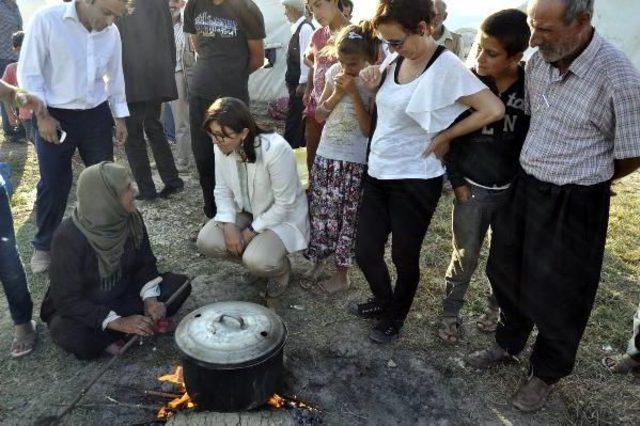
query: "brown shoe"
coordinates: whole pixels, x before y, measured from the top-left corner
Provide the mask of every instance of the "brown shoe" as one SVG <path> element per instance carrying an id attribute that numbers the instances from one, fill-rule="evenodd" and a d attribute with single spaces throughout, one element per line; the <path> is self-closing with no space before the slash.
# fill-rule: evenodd
<path id="1" fill-rule="evenodd" d="M 484 370 L 496 365 L 508 363 L 515 363 L 519 362 L 518 358 L 507 353 L 506 351 L 496 344 L 495 343 L 492 347 L 472 353 L 467 358 L 466 363 L 473 368 Z"/>
<path id="2" fill-rule="evenodd" d="M 512 405 L 521 411 L 526 412 L 534 412 L 543 407 L 549 395 L 553 389 L 555 385 L 549 385 L 542 380 L 534 376 L 532 376 L 525 381 L 520 387 L 512 399 Z"/>

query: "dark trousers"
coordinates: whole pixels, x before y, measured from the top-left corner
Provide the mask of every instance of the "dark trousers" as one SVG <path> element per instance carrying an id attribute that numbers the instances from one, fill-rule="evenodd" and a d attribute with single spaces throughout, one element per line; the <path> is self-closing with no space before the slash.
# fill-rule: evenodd
<path id="1" fill-rule="evenodd" d="M 213 218 L 216 213 L 216 207 L 214 198 L 215 178 L 215 161 L 213 145 L 211 139 L 202 127 L 206 111 L 215 100 L 207 99 L 195 96 L 190 96 L 189 101 L 189 107 L 192 149 L 199 176 L 200 185 L 202 189 L 204 206 L 204 214 L 209 218 Z"/>
<path id="2" fill-rule="evenodd" d="M 387 308 L 387 316 L 400 323 L 404 321 L 410 309 L 420 278 L 419 259 L 423 240 L 440 197 L 442 189 L 442 177 L 425 180 L 417 179 L 395 180 L 379 180 L 366 175 L 364 182 L 363 197 L 361 206 L 356 241 L 356 260 L 369 284 L 375 299 Z M 392 260 L 397 272 L 396 288 L 393 288 L 388 268 L 384 258 L 385 246 L 390 234 L 392 235 Z"/>
<path id="3" fill-rule="evenodd" d="M 19 325 L 27 323 L 31 320 L 32 316 L 33 305 L 27 285 L 25 274 L 17 249 L 12 216 L 9 201 L 8 195 L 4 186 L 0 186 L 0 279 L 8 302 L 10 314 L 15 325 Z"/>
<path id="4" fill-rule="evenodd" d="M 510 354 L 516 355 L 522 351 L 534 326 L 539 330 L 531 358 L 531 368 L 534 375 L 548 383 L 553 383 L 570 374 L 574 365 L 576 353 L 590 314 L 599 282 L 608 225 L 610 190 L 609 181 L 593 186 L 566 185 L 558 186 L 542 182 L 521 172 L 514 182 L 508 206 L 494 227 L 487 269 L 487 273 L 501 310 L 501 317 L 496 334 L 496 342 Z"/>
<path id="5" fill-rule="evenodd" d="M 156 163 L 158 172 L 165 186 L 170 188 L 183 187 L 183 182 L 179 177 L 171 150 L 160 119 L 162 103 L 158 102 L 129 103 L 130 116 L 126 119 L 126 123 L 128 136 L 125 151 L 141 196 L 147 197 L 156 195 L 156 189 L 152 176 L 145 138 L 145 132 Z"/>
<path id="6" fill-rule="evenodd" d="M 302 95 L 297 93 L 298 84 L 287 83 L 287 86 L 289 94 L 288 109 L 285 125 L 285 130 L 284 137 L 294 149 L 305 146 L 304 133 L 305 132 L 303 118 L 303 113 L 304 107 Z"/>
<path id="7" fill-rule="evenodd" d="M 63 349 L 73 354 L 79 359 L 93 359 L 99 357 L 110 344 L 127 337 L 125 334 L 108 329 L 104 330 L 92 328 L 87 326 L 76 319 L 54 314 L 48 324 L 53 341 Z M 109 308 L 122 317 L 144 314 L 144 305 L 138 293 L 139 287 L 134 286 L 133 290 L 120 299 L 110 304 Z M 187 276 L 170 273 L 162 274 L 163 280 L 160 285 L 161 289 L 161 294 L 158 300 L 164 302 L 185 282 Z M 171 305 L 167 306 L 167 316 L 174 315 L 190 294 L 191 288 L 190 286 Z"/>
<path id="8" fill-rule="evenodd" d="M 43 140 L 37 131 L 35 143 L 39 165 L 40 177 L 37 187 L 36 212 L 36 222 L 38 230 L 32 244 L 37 250 L 49 251 L 53 234 L 63 217 L 73 177 L 72 168 L 72 158 L 77 148 L 85 165 L 89 166 L 100 162 L 113 160 L 113 121 L 107 101 L 94 109 L 86 110 L 68 110 L 49 108 L 50 115 L 60 122 L 61 127 L 67 134 L 66 140 L 60 144 L 53 144 Z"/>

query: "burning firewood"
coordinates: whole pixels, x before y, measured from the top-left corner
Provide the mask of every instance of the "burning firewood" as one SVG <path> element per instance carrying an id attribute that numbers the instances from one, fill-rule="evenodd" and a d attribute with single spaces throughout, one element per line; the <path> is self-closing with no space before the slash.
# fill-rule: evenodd
<path id="1" fill-rule="evenodd" d="M 160 408 L 157 414 L 157 420 L 166 421 L 179 410 L 184 409 L 191 409 L 196 407 L 186 391 L 182 366 L 177 366 L 173 373 L 164 375 L 158 378 L 159 381 L 174 384 L 181 395 L 173 399 Z"/>

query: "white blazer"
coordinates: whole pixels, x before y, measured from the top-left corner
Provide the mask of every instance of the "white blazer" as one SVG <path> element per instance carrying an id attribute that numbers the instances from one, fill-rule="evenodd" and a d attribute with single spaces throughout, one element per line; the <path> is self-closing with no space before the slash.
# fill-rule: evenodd
<path id="1" fill-rule="evenodd" d="M 248 189 L 254 218 L 252 228 L 259 233 L 269 229 L 276 233 L 283 242 L 289 253 L 303 250 L 307 247 L 310 237 L 310 229 L 307 200 L 298 175 L 295 155 L 287 141 L 277 133 L 259 135 L 258 139 L 260 146 L 256 147 L 256 163 L 247 163 Z M 217 211 L 214 221 L 225 223 L 236 223 L 236 213 L 241 212 L 242 195 L 238 173 L 236 156 L 223 154 L 215 145 L 215 170 L 216 182 L 214 193 Z"/>

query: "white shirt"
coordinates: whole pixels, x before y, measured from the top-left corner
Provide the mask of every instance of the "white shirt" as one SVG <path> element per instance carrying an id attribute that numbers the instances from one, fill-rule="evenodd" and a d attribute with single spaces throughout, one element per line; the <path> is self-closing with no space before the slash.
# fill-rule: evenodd
<path id="1" fill-rule="evenodd" d="M 388 67 L 386 78 L 376 97 L 378 117 L 377 126 L 372 139 L 369 160 L 369 175 L 380 180 L 405 179 L 430 179 L 443 175 L 445 171 L 443 163 L 433 154 L 423 158 L 423 153 L 434 137 L 453 123 L 458 116 L 469 108 L 458 102 L 459 98 L 480 92 L 487 88 L 464 65 L 452 52 L 445 51 L 421 76 L 406 84 L 397 84 L 394 76 L 397 63 Z"/>
<path id="2" fill-rule="evenodd" d="M 303 25 L 300 30 L 299 35 L 300 67 L 301 74 L 300 75 L 299 84 L 306 84 L 308 80 L 309 68 L 305 63 L 305 53 L 309 45 L 314 31 L 311 25 Z M 291 31 L 294 35 L 298 27 L 306 19 L 303 15 L 296 23 L 291 26 Z"/>
<path id="3" fill-rule="evenodd" d="M 122 66 L 122 46 L 119 32 L 115 25 L 111 25 L 99 32 L 89 32 L 78 19 L 76 1 L 48 7 L 35 14 L 25 35 L 18 66 L 18 80 L 21 87 L 43 100 L 50 107 L 64 109 L 85 110 L 92 109 L 108 100 L 114 118 L 123 118 L 129 115 L 126 99 L 124 78 Z"/>

